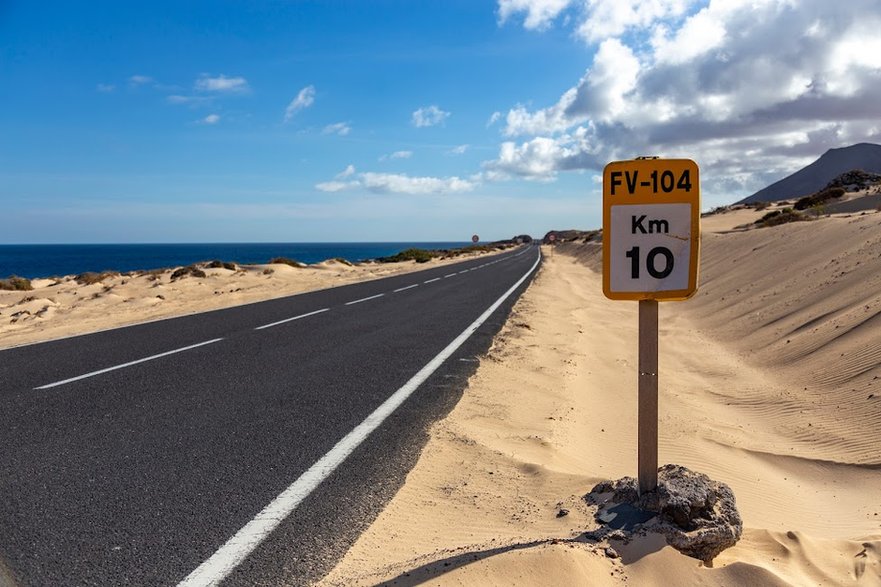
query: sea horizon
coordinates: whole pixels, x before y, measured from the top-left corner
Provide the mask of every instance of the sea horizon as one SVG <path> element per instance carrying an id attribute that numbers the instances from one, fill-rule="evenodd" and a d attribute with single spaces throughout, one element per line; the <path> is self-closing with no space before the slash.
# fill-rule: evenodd
<path id="1" fill-rule="evenodd" d="M 471 245 L 469 241 L 381 241 L 377 242 L 298 242 L 149 243 L 0 244 L 0 277 L 15 275 L 30 279 L 80 274 L 86 272 L 116 271 L 121 272 L 140 271 L 181 266 L 207 261 L 217 260 L 245 265 L 267 263 L 273 258 L 286 257 L 308 264 L 317 263 L 328 259 L 342 258 L 352 262 L 360 262 L 392 255 L 409 248 L 442 249 L 456 248 Z"/>

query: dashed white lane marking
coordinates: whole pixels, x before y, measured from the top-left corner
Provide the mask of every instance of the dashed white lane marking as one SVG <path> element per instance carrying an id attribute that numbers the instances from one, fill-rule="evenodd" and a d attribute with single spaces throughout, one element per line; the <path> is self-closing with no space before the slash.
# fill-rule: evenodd
<path id="1" fill-rule="evenodd" d="M 450 273 L 452 274 L 445 275 L 444 278 L 448 278 L 453 277 L 457 275 L 457 273 Z"/>
<path id="2" fill-rule="evenodd" d="M 422 282 L 425 284 L 431 283 L 434 282 L 438 281 L 442 278 L 435 278 Z"/>
<path id="3" fill-rule="evenodd" d="M 268 328 L 282 324 L 318 314 L 329 311 L 330 308 L 325 308 L 319 310 L 300 315 L 285 319 L 275 322 L 260 326 L 255 328 L 255 330 L 260 330 Z"/>
<path id="4" fill-rule="evenodd" d="M 333 473 L 342 462 L 443 364 L 535 270 L 541 259 L 540 252 L 533 266 L 508 290 L 455 339 L 365 419 L 234 535 L 210 557 L 185 578 L 177 587 L 214 586 L 219 584 L 274 530 L 278 527 L 321 482 Z"/>
<path id="5" fill-rule="evenodd" d="M 382 293 L 375 295 L 355 300 L 348 302 L 345 303 L 345 305 L 352 305 L 356 304 L 381 297 L 382 297 L 386 294 Z"/>
<path id="6" fill-rule="evenodd" d="M 411 285 L 393 290 L 393 293 L 396 293 L 404 291 L 409 289 L 414 288 L 419 286 L 419 284 L 413 284 Z"/>
<path id="7" fill-rule="evenodd" d="M 122 364 L 99 370 L 56 382 L 33 388 L 37 390 L 47 389 L 84 379 L 112 371 L 142 363 L 167 356 L 210 344 L 223 340 L 223 337 L 214 339 L 165 352 Z"/>
<path id="8" fill-rule="evenodd" d="M 463 274 L 468 272 L 467 268 L 466 270 L 463 270 L 458 272 L 459 274 Z"/>

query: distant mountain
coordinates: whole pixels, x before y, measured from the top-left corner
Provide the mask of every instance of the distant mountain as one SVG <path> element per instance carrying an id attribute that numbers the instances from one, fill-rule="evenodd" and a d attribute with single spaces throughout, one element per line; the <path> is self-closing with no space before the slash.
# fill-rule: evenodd
<path id="1" fill-rule="evenodd" d="M 848 171 L 859 169 L 870 172 L 881 172 L 881 145 L 866 143 L 860 143 L 851 146 L 829 150 L 814 162 L 800 170 L 770 185 L 737 203 L 772 202 L 795 198 L 811 194 L 822 189 L 838 176 Z"/>

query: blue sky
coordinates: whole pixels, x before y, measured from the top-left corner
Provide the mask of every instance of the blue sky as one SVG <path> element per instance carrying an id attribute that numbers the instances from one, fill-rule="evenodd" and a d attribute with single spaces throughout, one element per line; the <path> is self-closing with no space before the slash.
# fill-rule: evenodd
<path id="1" fill-rule="evenodd" d="M 712 2 L 665 0 L 649 3 L 602 0 L 287 2 L 0 2 L 0 200 L 6 217 L 0 242 L 124 242 L 462 240 L 477 232 L 486 240 L 563 228 L 595 228 L 601 223 L 599 171 L 607 161 L 649 153 L 693 157 L 703 168 L 705 206 L 734 201 L 813 160 L 828 148 L 879 137 L 879 68 L 866 53 L 877 55 L 878 0 L 855 0 L 844 8 L 817 1 Z"/>

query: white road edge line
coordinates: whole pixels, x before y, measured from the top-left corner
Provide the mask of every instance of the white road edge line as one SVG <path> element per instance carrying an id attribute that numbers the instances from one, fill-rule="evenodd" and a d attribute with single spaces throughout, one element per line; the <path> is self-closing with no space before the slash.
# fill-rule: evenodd
<path id="1" fill-rule="evenodd" d="M 419 286 L 419 284 L 413 284 L 411 285 L 393 290 L 393 293 L 396 293 L 404 291 L 409 289 L 414 288 Z"/>
<path id="2" fill-rule="evenodd" d="M 376 295 L 375 295 L 364 298 L 359 299 L 344 303 L 346 304 L 344 305 L 352 305 L 377 298 L 382 297 L 386 294 L 382 293 L 381 293 Z"/>
<path id="3" fill-rule="evenodd" d="M 540 251 L 535 263 L 521 278 L 436 356 L 356 427 L 243 527 L 210 557 L 179 583 L 178 587 L 217 586 L 274 530 L 278 527 L 321 482 L 333 473 L 342 462 L 445 362 L 535 270 L 541 259 Z"/>
<path id="4" fill-rule="evenodd" d="M 438 281 L 442 278 L 437 277 L 439 278 L 435 278 L 422 282 L 425 284 L 431 283 L 434 282 Z"/>
<path id="5" fill-rule="evenodd" d="M 326 308 L 300 315 L 275 322 L 263 325 L 255 328 L 255 330 L 260 330 L 268 328 L 282 324 L 318 314 L 329 311 L 331 308 Z"/>
<path id="6" fill-rule="evenodd" d="M 35 390 L 42 390 L 51 388 L 109 372 L 138 364 L 170 355 L 214 343 L 223 340 L 223 337 L 214 339 L 162 353 L 111 367 L 99 370 L 49 384 L 33 388 Z"/>

